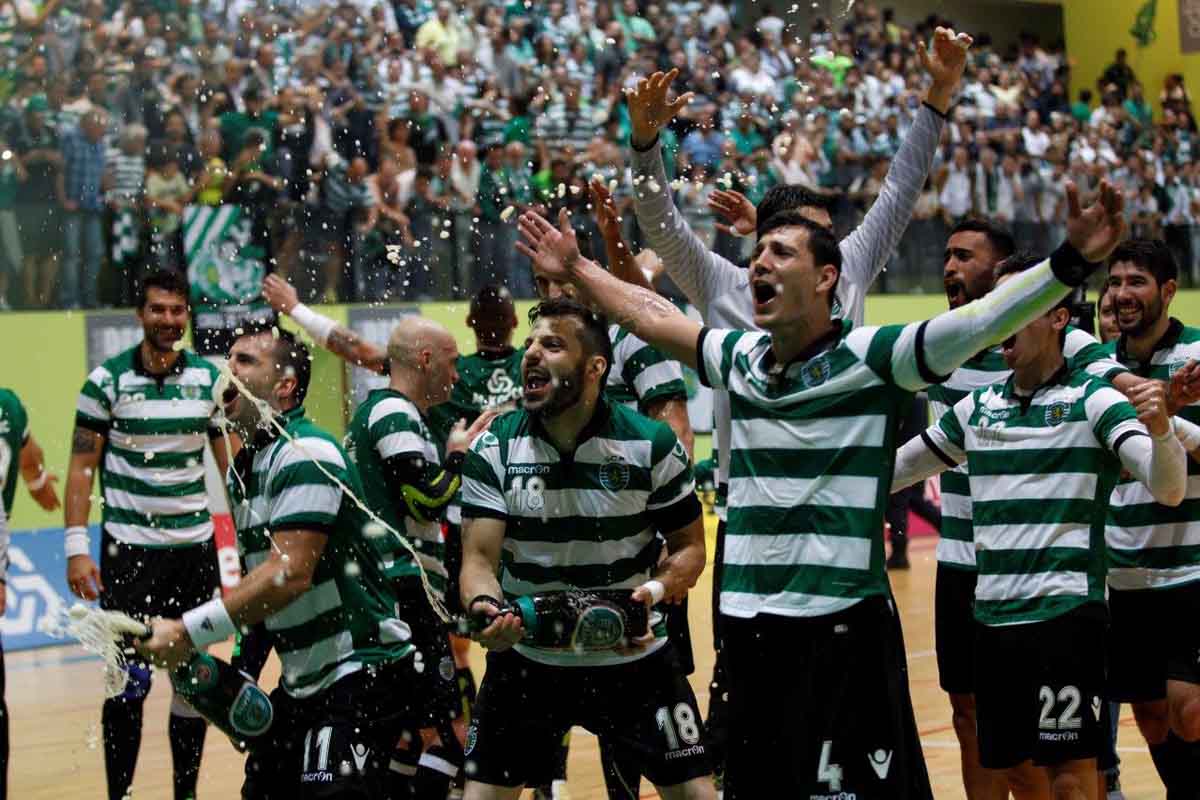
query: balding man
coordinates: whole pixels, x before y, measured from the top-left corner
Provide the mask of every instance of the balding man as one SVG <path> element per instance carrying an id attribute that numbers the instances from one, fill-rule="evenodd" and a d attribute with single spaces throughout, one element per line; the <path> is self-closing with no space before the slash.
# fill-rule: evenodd
<path id="1" fill-rule="evenodd" d="M 390 374 L 389 387 L 371 391 L 352 419 L 345 446 L 361 475 L 367 506 L 412 544 L 434 594 L 443 603 L 447 577 L 440 519 L 459 488 L 461 469 L 469 442 L 489 425 L 495 412 L 483 412 L 468 429 L 462 419 L 452 427 L 445 445 L 445 463 L 439 463 L 438 447 L 425 419 L 430 407 L 447 401 L 458 378 L 456 364 L 459 354 L 454 337 L 442 325 L 417 315 L 404 318 L 390 334 L 387 351 Z M 462 704 L 447 632 L 434 613 L 412 556 L 393 534 L 372 537 L 383 558 L 385 574 L 391 582 L 425 666 L 421 674 L 426 684 L 416 695 L 424 699 L 425 723 L 420 747 L 413 746 L 398 754 L 393 765 L 398 783 L 411 782 L 415 797 L 444 797 L 465 758 L 452 722 L 461 714 Z"/>

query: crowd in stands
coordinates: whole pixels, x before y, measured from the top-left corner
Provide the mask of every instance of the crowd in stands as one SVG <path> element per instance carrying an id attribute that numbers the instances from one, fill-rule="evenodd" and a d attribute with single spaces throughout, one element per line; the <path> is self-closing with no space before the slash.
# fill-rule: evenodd
<path id="1" fill-rule="evenodd" d="M 633 191 L 625 164 L 629 122 L 622 91 L 655 69 L 675 68 L 695 99 L 663 138 L 679 206 L 720 253 L 744 257 L 748 243 L 724 228 L 707 203 L 715 188 L 733 189 L 754 203 L 775 183 L 801 183 L 828 195 L 840 228 L 852 227 L 875 196 L 919 105 L 923 79 L 914 43 L 928 39 L 939 18 L 904 25 L 890 11 L 864 1 L 804 25 L 751 5 L 735 20 L 722 0 L 466 0 L 462 2 L 347 0 L 47 0 L 37 12 L 28 2 L 0 1 L 0 304 L 34 308 L 110 306 L 127 302 L 139 273 L 153 266 L 185 268 L 185 208 L 240 203 L 269 249 L 272 268 L 286 272 L 312 298 L 368 301 L 464 297 L 486 282 L 505 281 L 519 297 L 533 294 L 530 273 L 515 251 L 515 214 L 533 205 L 552 215 L 565 204 L 586 229 L 587 180 L 601 175 L 624 209 Z M 994 45 L 985 31 L 971 31 L 976 40 L 964 85 L 912 224 L 883 283 L 890 290 L 938 280 L 945 226 L 974 213 L 1009 222 L 1021 243 L 1044 251 L 1063 236 L 1066 177 L 1090 192 L 1104 175 L 1121 186 L 1136 236 L 1165 236 L 1194 280 L 1200 244 L 1200 170 L 1195 163 L 1196 129 L 1189 93 L 1177 75 L 1160 88 L 1142 86 L 1123 53 L 1074 100 L 1067 94 L 1069 63 L 1062 45 L 1027 36 L 1012 46 Z M 640 240 L 633 214 L 626 214 L 628 240 Z"/>

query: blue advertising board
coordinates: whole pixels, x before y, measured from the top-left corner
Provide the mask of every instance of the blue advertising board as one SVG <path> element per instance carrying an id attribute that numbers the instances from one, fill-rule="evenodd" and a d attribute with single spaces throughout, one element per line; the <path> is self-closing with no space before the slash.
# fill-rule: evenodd
<path id="1" fill-rule="evenodd" d="M 0 622 L 0 632 L 6 652 L 69 643 L 45 632 L 48 625 L 62 621 L 62 612 L 76 601 L 69 589 L 66 579 L 66 558 L 63 551 L 63 527 L 13 532 L 8 552 L 10 563 L 8 574 L 6 611 Z M 99 560 L 99 525 L 92 525 L 89 532 L 92 544 L 92 558 Z"/>

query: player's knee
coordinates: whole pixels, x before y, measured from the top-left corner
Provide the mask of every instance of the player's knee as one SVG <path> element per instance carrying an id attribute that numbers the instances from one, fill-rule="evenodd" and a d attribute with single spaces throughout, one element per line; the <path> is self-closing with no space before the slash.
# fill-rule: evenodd
<path id="1" fill-rule="evenodd" d="M 1200 692 L 1195 692 L 1178 704 L 1178 709 L 1175 715 L 1177 723 L 1173 726 L 1177 736 L 1187 742 L 1192 743 L 1200 742 Z"/>
<path id="2" fill-rule="evenodd" d="M 1166 740 L 1169 730 L 1169 719 L 1167 706 L 1164 700 L 1148 703 L 1136 703 L 1132 704 L 1135 720 L 1142 735 L 1149 745 L 1154 745 L 1160 744 Z"/>
<path id="3" fill-rule="evenodd" d="M 1070 772 L 1060 772 L 1053 775 L 1051 781 L 1052 796 L 1054 800 L 1078 800 L 1082 798 L 1094 797 L 1098 786 L 1094 783 L 1089 787 L 1085 785 L 1083 776 Z"/>

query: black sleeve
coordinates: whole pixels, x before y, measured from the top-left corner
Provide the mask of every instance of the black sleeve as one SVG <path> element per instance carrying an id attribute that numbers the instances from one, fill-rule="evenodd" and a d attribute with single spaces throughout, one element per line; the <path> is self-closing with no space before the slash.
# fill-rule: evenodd
<path id="1" fill-rule="evenodd" d="M 648 515 L 658 531 L 664 535 L 685 527 L 701 516 L 702 508 L 695 493 L 690 491 L 686 496 L 669 506 L 648 512 Z"/>
<path id="2" fill-rule="evenodd" d="M 420 522 L 429 522 L 439 519 L 456 494 L 461 484 L 461 472 L 465 455 L 461 452 L 448 455 L 445 466 L 437 464 L 415 455 L 398 456 L 385 460 L 385 475 L 389 486 L 398 500 L 402 498 L 405 511 Z"/>

